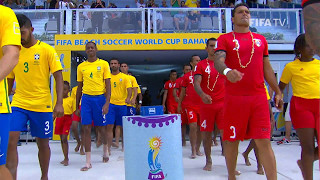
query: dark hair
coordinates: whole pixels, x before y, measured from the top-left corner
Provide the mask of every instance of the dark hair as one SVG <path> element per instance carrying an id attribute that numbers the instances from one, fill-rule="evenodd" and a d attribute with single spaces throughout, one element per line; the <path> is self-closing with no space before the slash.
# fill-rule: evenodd
<path id="1" fill-rule="evenodd" d="M 217 41 L 217 39 L 215 38 L 209 38 L 206 42 L 206 46 L 208 46 L 209 45 L 209 41 Z"/>
<path id="2" fill-rule="evenodd" d="M 127 66 L 129 65 L 125 62 L 123 62 L 119 65 L 126 64 Z"/>
<path id="3" fill-rule="evenodd" d="M 31 21 L 28 17 L 23 14 L 16 14 L 17 19 L 19 23 L 20 28 L 24 27 L 28 28 L 32 27 L 32 25 Z"/>
<path id="4" fill-rule="evenodd" d="M 241 6 L 244 6 L 248 8 L 249 10 L 249 6 L 245 3 L 239 3 L 241 4 L 237 4 L 232 11 L 232 17 L 234 17 L 236 9 Z"/>
<path id="5" fill-rule="evenodd" d="M 69 88 L 70 90 L 70 85 L 68 81 L 64 81 L 64 85 L 67 85 Z"/>
<path id="6" fill-rule="evenodd" d="M 178 72 L 174 69 L 173 68 L 170 72 L 170 75 L 175 72 Z"/>
<path id="7" fill-rule="evenodd" d="M 184 64 L 183 66 L 183 70 L 186 66 L 188 66 L 192 68 L 190 64 Z"/>
<path id="8" fill-rule="evenodd" d="M 96 43 L 94 41 L 90 41 L 86 43 L 86 46 L 90 43 L 94 44 L 95 48 L 97 48 Z"/>
<path id="9" fill-rule="evenodd" d="M 116 60 L 120 65 L 120 62 L 118 58 L 114 57 L 110 59 L 110 63 L 112 60 Z"/>
<path id="10" fill-rule="evenodd" d="M 193 61 L 193 57 L 197 56 L 199 56 L 195 54 L 191 56 L 189 62 L 191 63 Z"/>
<path id="11" fill-rule="evenodd" d="M 306 45 L 305 34 L 300 34 L 296 39 L 294 45 L 294 52 L 296 57 L 294 58 L 297 58 L 301 56 L 301 52 Z"/>

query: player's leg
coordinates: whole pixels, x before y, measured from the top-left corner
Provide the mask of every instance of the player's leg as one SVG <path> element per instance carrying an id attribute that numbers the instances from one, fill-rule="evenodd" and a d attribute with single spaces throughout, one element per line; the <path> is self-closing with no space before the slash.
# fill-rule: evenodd
<path id="1" fill-rule="evenodd" d="M 7 157 L 6 167 L 8 168 L 13 178 L 13 179 L 17 179 L 17 175 L 18 157 L 17 144 L 19 140 L 20 135 L 20 131 L 24 128 L 27 123 L 28 117 L 25 110 L 16 107 L 12 107 L 12 112 L 10 120 L 10 129 L 8 146 Z"/>
<path id="2" fill-rule="evenodd" d="M 38 153 L 38 157 L 41 170 L 42 174 L 41 176 L 41 180 L 47 180 L 48 178 L 48 172 L 50 160 L 51 155 L 51 151 L 49 145 L 49 138 L 38 138 L 38 137 L 36 138 L 38 149 L 39 149 Z"/>
<path id="3" fill-rule="evenodd" d="M 186 135 L 187 127 L 188 119 L 186 115 L 185 107 L 183 106 L 182 105 L 181 119 L 181 123 L 182 121 L 181 125 L 182 141 L 182 146 L 186 146 Z"/>
<path id="4" fill-rule="evenodd" d="M 208 131 L 203 131 L 202 134 L 203 138 L 203 142 L 204 150 L 206 158 L 206 163 L 203 169 L 203 170 L 207 171 L 211 171 L 212 169 L 212 165 L 211 150 L 212 136 L 212 132 Z"/>
<path id="5" fill-rule="evenodd" d="M 76 151 L 74 152 L 78 152 L 82 144 L 79 134 L 79 127 L 78 129 L 79 125 L 79 122 L 75 121 L 72 122 L 72 128 L 71 126 L 73 134 L 73 135 L 77 142 L 77 145 L 74 150 Z"/>
<path id="6" fill-rule="evenodd" d="M 115 105 L 111 104 L 109 106 L 109 110 L 107 115 L 106 116 L 106 124 L 107 124 L 105 128 L 106 128 L 107 140 L 107 144 L 109 155 L 111 155 L 111 148 L 113 137 L 113 131 L 115 122 L 115 118 L 116 112 Z"/>
<path id="7" fill-rule="evenodd" d="M 68 143 L 68 138 L 67 140 L 68 135 L 66 135 L 62 134 L 61 136 L 60 134 L 61 144 L 62 149 L 64 156 L 64 160 L 59 163 L 63 164 L 64 166 L 68 166 L 69 164 L 68 152 L 69 148 Z"/>
<path id="8" fill-rule="evenodd" d="M 112 144 L 113 147 L 118 148 L 119 148 L 119 143 L 121 131 L 120 133 L 120 127 L 118 126 L 116 126 L 115 131 L 115 142 L 113 143 Z"/>
<path id="9" fill-rule="evenodd" d="M 259 151 L 259 157 L 263 166 L 268 180 L 273 180 L 277 179 L 276 162 L 274 154 L 271 145 L 269 137 L 268 139 L 255 139 L 255 142 L 257 147 Z"/>
<path id="10" fill-rule="evenodd" d="M 238 152 L 239 140 L 235 140 L 237 141 L 224 141 L 224 151 L 226 163 L 228 171 L 228 179 L 231 180 L 235 180 L 236 178 L 236 168 Z"/>
<path id="11" fill-rule="evenodd" d="M 7 168 L 5 164 L 6 164 L 7 153 L 9 136 L 10 126 L 10 114 L 4 113 L 6 114 L 0 114 L 0 125 L 1 123 L 0 130 L 0 140 L 1 138 L 0 147 L 0 177 L 3 179 L 7 180 L 11 180 L 12 178 L 12 176 Z"/>
<path id="12" fill-rule="evenodd" d="M 218 146 L 217 140 L 216 140 L 219 130 L 217 127 L 217 126 L 215 123 L 213 134 L 214 134 L 213 141 L 214 142 L 212 142 L 214 146 Z"/>
<path id="13" fill-rule="evenodd" d="M 122 125 L 123 127 L 123 121 L 122 117 L 127 115 L 127 107 L 125 106 L 117 106 L 118 110 L 116 114 L 116 119 L 115 124 L 117 129 L 118 127 L 120 130 L 120 135 L 122 142 L 122 151 L 124 151 L 124 145 L 123 130 Z"/>
<path id="14" fill-rule="evenodd" d="M 252 140 L 254 139 L 250 140 L 250 142 L 247 148 L 242 154 L 245 160 L 246 167 L 247 166 L 251 166 L 251 164 L 248 157 L 249 155 L 249 154 L 254 147 L 254 140 Z"/>
<path id="15" fill-rule="evenodd" d="M 306 39 L 308 43 L 316 52 L 320 57 L 320 36 L 319 32 L 320 26 L 320 3 L 318 2 L 319 3 L 315 3 L 308 5 L 305 7 L 303 9 L 304 24 L 306 35 Z"/>
<path id="16" fill-rule="evenodd" d="M 190 131 L 189 132 L 189 136 L 191 147 L 191 154 L 190 158 L 194 159 L 195 157 L 196 159 L 196 151 L 197 135 L 197 123 L 195 122 L 191 123 L 189 123 L 189 127 Z"/>

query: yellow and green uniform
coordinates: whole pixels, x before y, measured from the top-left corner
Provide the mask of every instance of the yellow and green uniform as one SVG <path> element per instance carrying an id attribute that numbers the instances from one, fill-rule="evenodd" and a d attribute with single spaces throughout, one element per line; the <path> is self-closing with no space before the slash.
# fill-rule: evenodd
<path id="1" fill-rule="evenodd" d="M 135 77 L 131 75 L 128 75 L 129 78 L 132 85 L 132 88 L 133 88 L 137 88 L 137 92 L 139 88 L 139 86 L 137 82 Z M 133 98 L 134 94 L 134 90 L 132 89 L 132 91 L 131 100 Z M 128 106 L 134 107 L 136 105 L 126 104 Z M 136 93 L 139 94 L 138 92 Z"/>
<path id="2" fill-rule="evenodd" d="M 127 89 L 132 87 L 132 85 L 129 76 L 121 72 L 116 75 L 111 74 L 111 96 L 110 103 L 116 105 L 126 105 L 125 101 L 127 97 L 128 94 Z"/>

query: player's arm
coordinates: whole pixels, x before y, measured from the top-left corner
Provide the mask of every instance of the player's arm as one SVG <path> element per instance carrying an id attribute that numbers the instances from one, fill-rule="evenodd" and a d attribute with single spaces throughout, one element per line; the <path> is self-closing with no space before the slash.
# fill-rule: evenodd
<path id="1" fill-rule="evenodd" d="M 278 109 L 282 109 L 283 104 L 282 95 L 282 94 L 278 86 L 278 84 L 274 74 L 274 72 L 270 63 L 269 58 L 270 57 L 265 56 L 263 59 L 263 63 L 264 77 L 267 82 L 271 88 L 272 89 L 274 90 L 275 94 L 274 99 L 275 105 Z"/>
<path id="2" fill-rule="evenodd" d="M 179 97 L 177 96 L 177 92 L 178 88 L 174 88 L 173 91 L 173 95 L 175 99 L 176 103 L 177 102 L 179 101 Z"/>
<path id="3" fill-rule="evenodd" d="M 109 109 L 110 100 L 111 94 L 111 85 L 110 78 L 106 78 L 108 79 L 105 79 L 106 92 L 105 93 L 106 101 L 104 105 L 102 110 L 103 112 L 103 114 L 107 114 Z"/>
<path id="4" fill-rule="evenodd" d="M 166 109 L 166 103 L 168 92 L 168 90 L 166 89 L 164 89 L 163 96 L 162 105 L 165 112 Z"/>
<path id="5" fill-rule="evenodd" d="M 200 85 L 202 80 L 202 76 L 200 74 L 196 74 L 194 77 L 194 88 L 197 93 L 201 98 L 204 103 L 207 104 L 212 104 L 212 99 L 208 94 L 204 93 Z"/>
<path id="6" fill-rule="evenodd" d="M 80 116 L 80 102 L 82 95 L 83 82 L 82 81 L 78 81 L 78 86 L 76 94 L 76 115 L 79 116 Z"/>
<path id="7" fill-rule="evenodd" d="M 221 74 L 224 74 L 230 82 L 234 83 L 241 80 L 243 76 L 243 73 L 240 72 L 235 69 L 231 69 L 226 66 L 225 62 L 226 56 L 226 52 L 221 50 L 215 52 L 214 61 L 214 66 L 217 71 Z"/>
<path id="8" fill-rule="evenodd" d="M 63 79 L 62 70 L 61 70 L 54 72 L 53 75 L 55 79 L 56 85 L 56 89 L 57 99 L 56 104 L 53 111 L 53 116 L 54 120 L 55 118 L 64 116 L 63 99 Z"/>
<path id="9" fill-rule="evenodd" d="M 131 99 L 130 103 L 131 102 L 130 104 L 135 105 L 136 99 L 138 94 L 137 91 L 138 88 L 137 87 L 133 87 L 132 89 L 133 93 L 133 97 L 132 95 Z"/>
<path id="10" fill-rule="evenodd" d="M 139 111 L 141 107 L 142 103 L 142 99 L 143 99 L 142 93 L 139 93 L 138 96 L 138 101 L 137 110 Z"/>
<path id="11" fill-rule="evenodd" d="M 181 87 L 181 90 L 178 102 L 178 108 L 177 109 L 178 113 L 181 113 L 182 107 L 181 106 L 182 102 L 184 99 L 186 92 L 186 87 Z"/>
<path id="12" fill-rule="evenodd" d="M 14 68 L 17 64 L 19 60 L 19 55 L 20 47 L 15 45 L 7 45 L 2 47 L 3 56 L 0 61 L 0 81 L 2 81 Z"/>
<path id="13" fill-rule="evenodd" d="M 127 97 L 125 101 L 127 104 L 130 104 L 131 102 L 132 88 L 133 87 L 128 87 L 127 90 Z"/>

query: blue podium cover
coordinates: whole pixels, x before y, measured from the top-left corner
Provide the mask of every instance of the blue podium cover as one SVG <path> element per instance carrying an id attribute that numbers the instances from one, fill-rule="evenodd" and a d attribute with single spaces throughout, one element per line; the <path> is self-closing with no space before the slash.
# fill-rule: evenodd
<path id="1" fill-rule="evenodd" d="M 160 180 L 164 179 L 169 180 L 183 180 L 182 146 L 181 139 L 181 120 L 180 115 L 174 114 L 169 115 L 153 116 L 127 116 L 123 117 L 124 152 L 125 166 L 125 174 L 126 180 Z"/>

